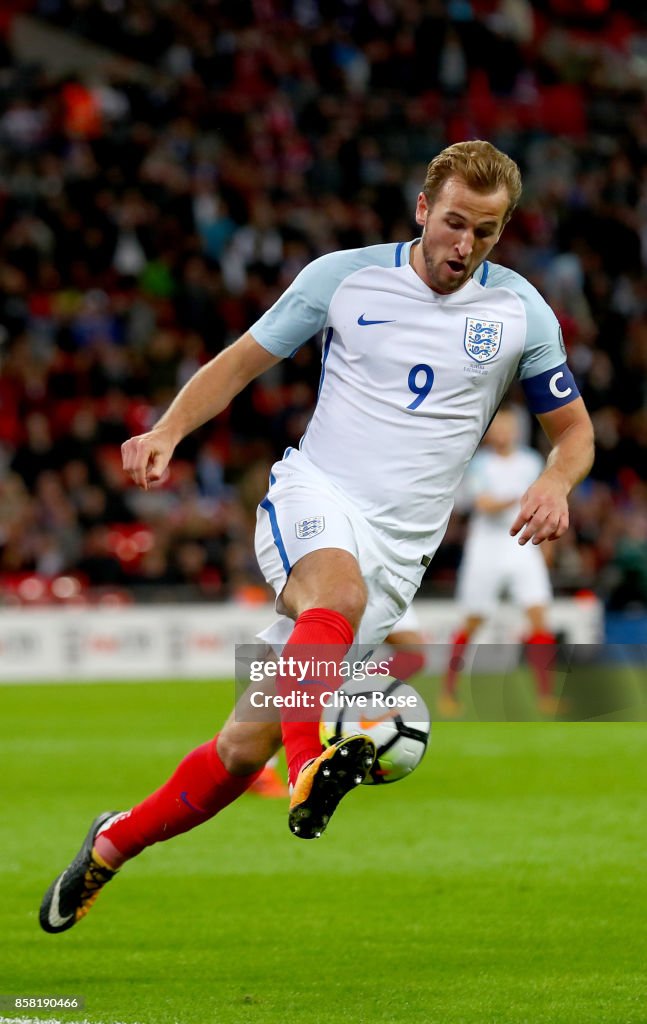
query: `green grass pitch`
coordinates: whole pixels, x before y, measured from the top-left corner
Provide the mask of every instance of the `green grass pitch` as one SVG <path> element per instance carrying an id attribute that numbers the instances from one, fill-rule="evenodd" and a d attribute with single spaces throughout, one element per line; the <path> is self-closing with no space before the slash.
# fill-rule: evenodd
<path id="1" fill-rule="evenodd" d="M 647 997 L 646 724 L 442 723 L 434 727 L 430 751 L 415 776 L 391 787 L 362 788 L 347 798 L 321 842 L 300 843 L 287 830 L 285 803 L 246 796 L 204 827 L 150 850 L 127 866 L 80 925 L 58 937 L 43 934 L 36 918 L 42 892 L 75 852 L 93 816 L 100 810 L 130 806 L 166 778 L 185 751 L 212 735 L 232 703 L 232 685 L 168 684 L 0 687 L 2 838 L 0 850 L 0 994 L 85 996 L 83 1011 L 0 1010 L 0 1021 L 40 1019 L 132 1024 L 590 1024 L 641 1024 L 647 1020 Z"/>

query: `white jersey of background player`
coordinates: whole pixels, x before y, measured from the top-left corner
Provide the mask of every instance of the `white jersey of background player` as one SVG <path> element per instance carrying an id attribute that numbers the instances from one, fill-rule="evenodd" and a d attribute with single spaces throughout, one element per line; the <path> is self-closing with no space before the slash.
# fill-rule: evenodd
<path id="1" fill-rule="evenodd" d="M 457 599 L 467 615 L 483 618 L 491 614 L 503 590 L 507 590 L 511 599 L 523 609 L 533 609 L 538 606 L 545 607 L 553 596 L 542 549 L 530 546 L 520 547 L 510 535 L 510 528 L 519 499 L 543 469 L 543 460 L 536 450 L 518 445 L 518 422 L 513 410 L 504 410 L 497 414 L 486 436 L 486 442 L 476 455 L 466 474 L 465 491 L 473 510 L 470 520 L 464 552 L 458 576 Z"/>
<path id="2" fill-rule="evenodd" d="M 493 613 L 505 587 L 512 601 L 523 609 L 527 619 L 526 658 L 535 678 L 540 710 L 551 715 L 560 707 L 554 693 L 553 667 L 555 639 L 548 626 L 547 609 L 552 597 L 550 580 L 542 550 L 532 545 L 520 546 L 509 533 L 520 499 L 542 470 L 543 461 L 536 451 L 518 445 L 519 425 L 515 412 L 510 409 L 497 413 L 486 436 L 486 443 L 476 455 L 465 477 L 465 491 L 472 504 L 473 511 L 457 583 L 457 599 L 463 610 L 464 619 L 453 640 L 444 679 L 440 710 L 449 717 L 462 711 L 456 695 L 464 660 L 464 650 L 485 619 Z"/>
<path id="3" fill-rule="evenodd" d="M 269 492 L 258 510 L 257 555 L 262 569 L 279 596 L 294 563 L 307 552 L 337 546 L 358 556 L 371 595 L 357 640 L 371 643 L 381 641 L 410 602 L 445 531 L 460 480 L 506 391 L 518 375 L 533 413 L 543 413 L 573 401 L 579 393 L 567 366 L 558 321 L 539 293 L 517 273 L 486 261 L 458 291 L 442 295 L 427 287 L 411 265 L 413 241 L 328 254 L 307 266 L 274 306 L 250 328 L 254 339 L 275 356 L 288 356 L 320 329 L 323 333 L 322 373 L 316 409 L 298 449 L 289 449 L 272 470 Z M 288 619 L 263 635 L 273 643 L 287 638 L 293 623 Z"/>

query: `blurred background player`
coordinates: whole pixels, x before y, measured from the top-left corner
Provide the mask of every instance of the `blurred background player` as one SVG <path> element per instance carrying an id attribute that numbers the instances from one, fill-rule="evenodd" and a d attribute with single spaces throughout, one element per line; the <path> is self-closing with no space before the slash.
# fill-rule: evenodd
<path id="1" fill-rule="evenodd" d="M 544 461 L 536 450 L 519 444 L 519 418 L 511 407 L 498 411 L 486 435 L 483 446 L 474 458 L 466 478 L 466 488 L 473 510 L 457 582 L 457 599 L 466 616 L 453 639 L 451 654 L 444 679 L 438 708 L 448 717 L 460 714 L 462 708 L 456 694 L 467 645 L 487 618 L 492 615 L 503 592 L 525 612 L 529 631 L 525 639 L 527 659 L 536 681 L 539 709 L 544 714 L 554 714 L 559 703 L 553 692 L 552 664 L 554 657 L 555 639 L 547 624 L 547 609 L 552 599 L 551 583 L 542 549 L 533 545 L 520 546 L 509 532 L 519 500 L 541 471 Z"/>
<path id="2" fill-rule="evenodd" d="M 416 676 L 425 666 L 426 661 L 425 652 L 425 639 L 422 632 L 418 615 L 413 605 L 410 605 L 404 614 L 398 621 L 391 632 L 385 640 L 385 645 L 393 649 L 385 654 L 390 662 L 390 674 L 395 678 L 407 681 Z"/>

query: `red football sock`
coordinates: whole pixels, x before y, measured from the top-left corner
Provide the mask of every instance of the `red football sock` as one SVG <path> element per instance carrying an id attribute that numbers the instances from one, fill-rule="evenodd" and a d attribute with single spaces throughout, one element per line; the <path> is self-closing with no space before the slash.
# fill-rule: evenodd
<path id="1" fill-rule="evenodd" d="M 464 663 L 463 657 L 465 652 L 464 649 L 469 641 L 469 636 L 465 630 L 461 630 L 454 635 L 452 642 L 452 649 L 443 683 L 444 692 L 450 696 L 455 696 L 457 686 Z"/>
<path id="2" fill-rule="evenodd" d="M 98 835 L 94 846 L 101 857 L 112 867 L 119 867 L 122 862 L 135 856 L 148 846 L 183 833 L 208 820 L 243 793 L 260 774 L 260 770 L 244 776 L 235 776 L 228 771 L 219 756 L 216 747 L 217 737 L 192 751 L 183 759 L 165 784 Z"/>
<path id="3" fill-rule="evenodd" d="M 304 611 L 297 619 L 293 630 L 282 652 L 282 659 L 290 657 L 334 661 L 339 664 L 353 641 L 354 633 L 349 621 L 341 613 L 325 608 L 315 608 Z M 319 737 L 319 714 L 304 715 L 302 711 L 297 716 L 288 714 L 282 717 L 282 733 L 288 767 L 289 780 L 293 784 L 303 764 L 321 753 L 322 747 Z M 341 681 L 328 675 L 316 692 L 325 692 L 326 686 L 331 693 Z M 293 692 L 295 679 L 284 678 L 278 681 L 278 689 L 284 693 Z M 320 645 L 334 645 L 333 652 L 318 651 Z M 303 721 L 304 717 L 312 720 Z M 294 720 L 295 716 L 302 720 Z"/>
<path id="4" fill-rule="evenodd" d="M 398 649 L 394 655 L 393 654 L 389 660 L 390 675 L 399 680 L 405 681 L 419 672 L 424 668 L 426 659 L 423 653 L 416 651 L 402 649 Z"/>
<path id="5" fill-rule="evenodd" d="M 544 698 L 553 694 L 553 665 L 556 653 L 555 638 L 553 634 L 548 632 L 535 632 L 526 639 L 526 655 L 528 663 L 535 677 L 539 695 Z"/>

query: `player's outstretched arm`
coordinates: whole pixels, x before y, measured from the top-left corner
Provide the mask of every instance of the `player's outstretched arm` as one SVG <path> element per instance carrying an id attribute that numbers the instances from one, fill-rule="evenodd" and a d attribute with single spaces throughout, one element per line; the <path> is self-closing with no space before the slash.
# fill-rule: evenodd
<path id="1" fill-rule="evenodd" d="M 582 399 L 577 397 L 573 402 L 537 416 L 552 446 L 545 469 L 522 497 L 519 512 L 510 530 L 511 535 L 515 536 L 521 531 L 518 542 L 523 546 L 531 539 L 533 544 L 557 539 L 565 533 L 569 524 L 568 496 L 573 488 L 587 475 L 593 463 L 594 451 L 594 439 L 593 428 Z"/>
<path id="2" fill-rule="evenodd" d="M 229 347 L 195 373 L 178 394 L 168 409 L 151 431 L 131 438 L 122 445 L 122 461 L 124 470 L 136 484 L 144 489 L 159 481 L 165 472 L 177 444 L 192 431 L 220 413 L 245 386 L 280 360 L 257 343 L 248 331 Z"/>

